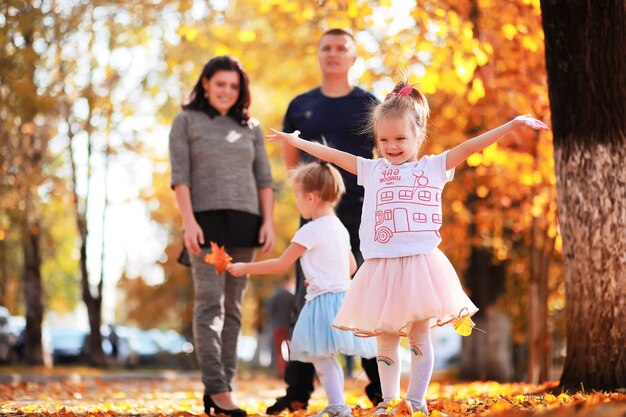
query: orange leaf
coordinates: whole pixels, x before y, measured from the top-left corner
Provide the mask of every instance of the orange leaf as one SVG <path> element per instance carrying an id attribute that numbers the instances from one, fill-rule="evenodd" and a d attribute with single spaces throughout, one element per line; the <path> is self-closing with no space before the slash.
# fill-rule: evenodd
<path id="1" fill-rule="evenodd" d="M 211 253 L 204 256 L 204 260 L 206 263 L 214 265 L 217 274 L 220 275 L 225 272 L 227 268 L 231 263 L 232 257 L 228 255 L 223 246 L 219 247 L 215 242 L 210 241 Z"/>
<path id="2" fill-rule="evenodd" d="M 457 318 L 453 322 L 454 327 L 457 333 L 458 333 L 462 336 L 468 336 L 471 334 L 475 324 L 471 319 L 469 315 Z"/>
<path id="3" fill-rule="evenodd" d="M 402 399 L 399 403 L 395 408 L 395 410 L 394 414 L 397 416 L 406 416 L 411 417 L 412 415 L 412 408 L 409 404 L 406 399 Z"/>

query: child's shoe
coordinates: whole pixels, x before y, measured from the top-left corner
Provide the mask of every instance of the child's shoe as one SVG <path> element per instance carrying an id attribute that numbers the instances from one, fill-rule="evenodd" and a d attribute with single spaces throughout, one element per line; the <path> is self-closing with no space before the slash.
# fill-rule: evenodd
<path id="1" fill-rule="evenodd" d="M 377 416 L 390 415 L 391 411 L 388 412 L 387 409 L 389 407 L 389 403 L 385 401 L 380 401 L 374 410 L 373 415 Z"/>
<path id="2" fill-rule="evenodd" d="M 341 406 L 328 406 L 313 417 L 353 417 L 352 410 L 348 405 L 343 405 Z"/>
<path id="3" fill-rule="evenodd" d="M 391 404 L 385 401 L 379 403 L 374 411 L 373 415 L 378 416 L 397 416 L 395 415 L 411 416 L 414 411 L 412 405 L 409 401 L 403 400 L 395 401 Z"/>
<path id="4" fill-rule="evenodd" d="M 413 405 L 413 408 L 414 412 L 422 412 L 425 416 L 429 416 L 428 407 L 425 405 L 421 406 L 417 406 Z"/>
<path id="5" fill-rule="evenodd" d="M 422 412 L 425 416 L 429 416 L 428 408 L 426 402 L 425 404 L 425 401 L 423 405 L 418 405 L 411 401 L 407 401 L 412 407 L 414 412 Z M 444 414 L 441 415 L 445 416 Z"/>

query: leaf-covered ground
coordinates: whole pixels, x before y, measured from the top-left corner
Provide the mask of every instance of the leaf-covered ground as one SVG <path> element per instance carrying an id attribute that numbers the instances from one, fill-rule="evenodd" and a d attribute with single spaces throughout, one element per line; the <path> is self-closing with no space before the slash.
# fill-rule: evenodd
<path id="1" fill-rule="evenodd" d="M 15 416 L 179 416 L 202 415 L 202 386 L 197 373 L 108 373 L 79 369 L 63 376 L 56 374 L 44 378 L 36 378 L 39 382 L 23 382 L 34 378 L 15 377 L 9 382 L 0 384 L 0 414 Z M 626 417 L 626 393 L 562 393 L 557 395 L 542 392 L 555 384 L 547 384 L 539 387 L 525 384 L 500 384 L 492 382 L 456 383 L 433 381 L 430 386 L 427 397 L 432 416 L 437 417 L 444 413 L 450 417 L 471 416 L 532 416 Z M 263 414 L 266 407 L 272 403 L 275 397 L 284 394 L 284 385 L 280 380 L 261 373 L 246 373 L 239 379 L 237 388 L 239 404 L 251 414 Z M 371 405 L 363 394 L 364 381 L 358 378 L 346 382 L 347 402 L 354 407 L 355 417 L 365 417 L 371 413 Z M 325 404 L 324 392 L 318 387 L 307 411 L 299 411 L 282 417 L 305 417 L 323 408 Z M 415 413 L 408 417 L 421 417 L 420 413 Z"/>

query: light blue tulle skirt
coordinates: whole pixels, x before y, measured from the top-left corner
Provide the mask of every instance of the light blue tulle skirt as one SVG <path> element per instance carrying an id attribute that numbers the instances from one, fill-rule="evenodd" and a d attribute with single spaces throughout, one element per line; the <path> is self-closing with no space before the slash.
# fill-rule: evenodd
<path id="1" fill-rule="evenodd" d="M 352 331 L 342 331 L 331 326 L 346 294 L 346 291 L 335 293 L 326 293 L 306 302 L 300 313 L 292 334 L 290 346 L 290 359 L 305 362 L 310 362 L 314 359 L 328 357 L 339 354 L 353 355 L 372 359 L 376 354 L 376 344 L 374 338 L 366 338 L 356 337 Z"/>

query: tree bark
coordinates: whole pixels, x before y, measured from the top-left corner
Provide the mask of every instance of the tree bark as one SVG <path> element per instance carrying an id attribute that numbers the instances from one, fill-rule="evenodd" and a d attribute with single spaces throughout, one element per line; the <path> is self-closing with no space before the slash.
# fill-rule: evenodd
<path id="1" fill-rule="evenodd" d="M 30 220 L 31 214 L 32 202 L 31 191 L 26 189 L 25 198 L 24 229 L 22 237 L 24 256 L 23 288 L 26 307 L 25 352 L 25 359 L 28 364 L 35 365 L 42 365 L 44 362 L 41 335 L 43 316 L 42 286 L 40 240 L 40 229 L 39 222 Z"/>
<path id="2" fill-rule="evenodd" d="M 626 170 L 624 166 L 626 154 L 626 3 L 622 0 L 608 0 L 604 2 L 541 0 L 546 47 L 546 60 L 554 137 L 559 222 L 562 234 L 566 293 L 567 355 L 560 385 L 566 389 L 609 390 L 626 387 L 626 276 Z"/>

